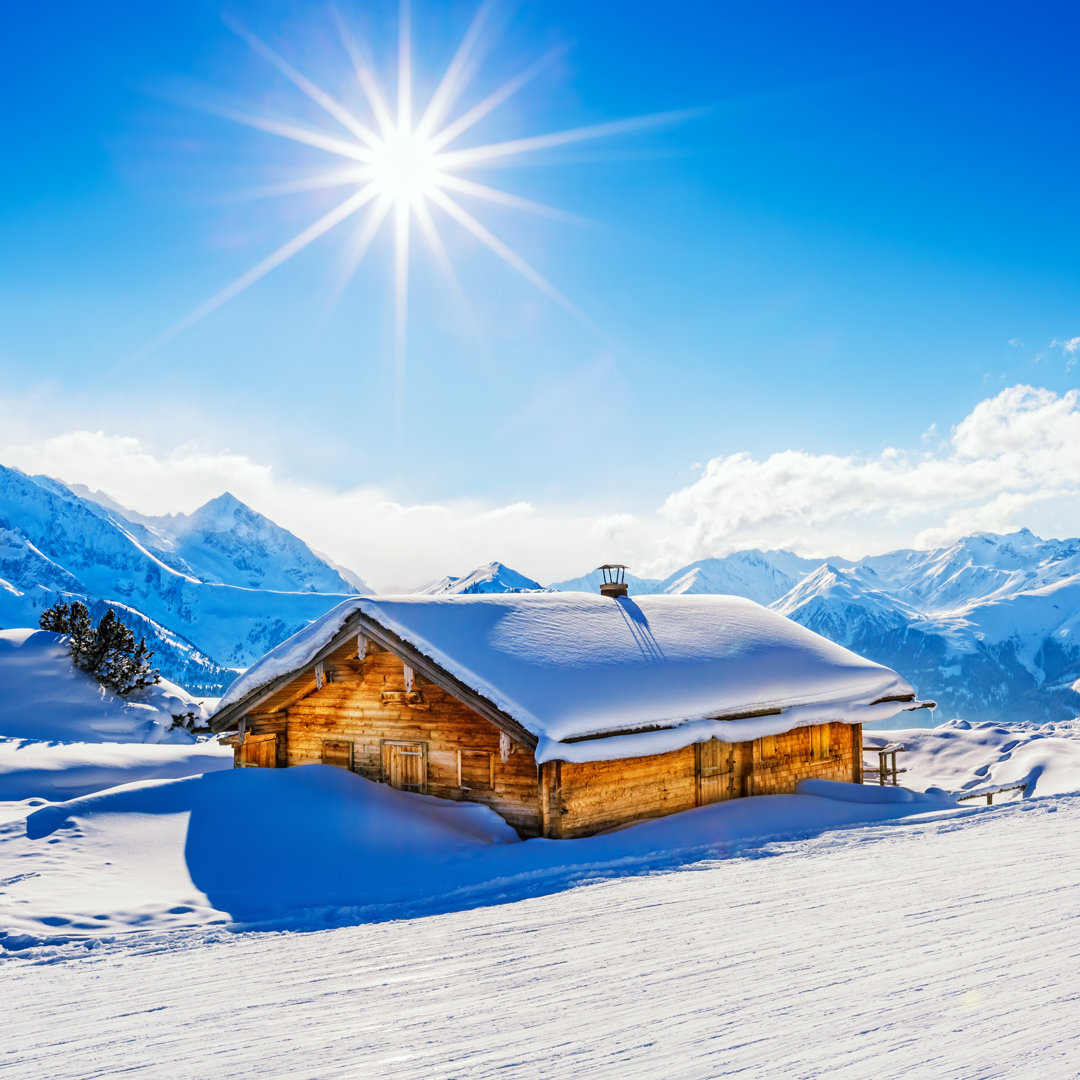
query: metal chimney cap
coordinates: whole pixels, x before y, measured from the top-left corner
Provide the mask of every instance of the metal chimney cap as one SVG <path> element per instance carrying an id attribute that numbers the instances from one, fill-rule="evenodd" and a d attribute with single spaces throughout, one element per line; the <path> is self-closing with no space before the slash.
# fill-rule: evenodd
<path id="1" fill-rule="evenodd" d="M 601 595 L 615 598 L 627 595 L 628 588 L 625 582 L 625 572 L 627 568 L 624 564 L 605 564 L 597 568 L 603 574 L 603 580 L 600 589 Z"/>

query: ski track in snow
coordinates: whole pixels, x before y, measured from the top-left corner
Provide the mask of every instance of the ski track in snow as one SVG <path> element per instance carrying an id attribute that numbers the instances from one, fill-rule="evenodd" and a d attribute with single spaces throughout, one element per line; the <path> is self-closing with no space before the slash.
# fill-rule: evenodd
<path id="1" fill-rule="evenodd" d="M 942 817 L 838 830 L 807 841 L 770 844 L 754 857 L 707 861 L 676 871 L 620 878 L 501 906 L 400 921 L 302 933 L 232 933 L 219 929 L 192 931 L 85 953 L 16 958 L 4 962 L 5 1034 L 0 1073 L 6 1077 L 400 1077 L 823 1077 L 857 1080 L 1024 1077 L 1055 1079 L 1080 1076 L 1080 863 L 1074 843 L 1080 824 L 1080 795 L 1062 795 Z"/>

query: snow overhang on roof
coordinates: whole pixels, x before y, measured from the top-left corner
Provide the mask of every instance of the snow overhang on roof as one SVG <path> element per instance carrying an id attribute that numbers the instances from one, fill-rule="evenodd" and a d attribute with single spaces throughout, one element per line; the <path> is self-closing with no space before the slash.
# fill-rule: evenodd
<path id="1" fill-rule="evenodd" d="M 583 593 L 519 593 L 478 595 L 351 598 L 267 654 L 231 685 L 215 713 L 215 727 L 227 726 L 264 697 L 266 688 L 298 673 L 347 634 L 365 626 L 381 629 L 384 644 L 408 653 L 467 692 L 484 713 L 532 736 L 538 760 L 595 760 L 657 753 L 714 737 L 736 742 L 828 720 L 867 724 L 928 703 L 916 702 L 912 687 L 894 671 L 866 659 L 747 599 L 719 595 L 622 597 L 614 599 Z"/>

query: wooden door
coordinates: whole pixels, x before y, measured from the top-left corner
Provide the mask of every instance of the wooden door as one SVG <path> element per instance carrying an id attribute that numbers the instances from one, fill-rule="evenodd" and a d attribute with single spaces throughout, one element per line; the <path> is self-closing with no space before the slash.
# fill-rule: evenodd
<path id="1" fill-rule="evenodd" d="M 276 767 L 277 759 L 277 734 L 246 734 L 239 748 L 239 756 L 236 764 L 240 767 L 258 767 L 271 768 Z"/>
<path id="2" fill-rule="evenodd" d="M 733 797 L 736 793 L 734 789 L 735 763 L 734 745 L 714 739 L 697 745 L 698 785 L 698 805 L 704 805 L 724 800 Z"/>
<path id="3" fill-rule="evenodd" d="M 426 790 L 427 770 L 427 744 L 422 742 L 412 743 L 393 741 L 383 741 L 382 749 L 384 778 L 392 787 L 402 790 L 422 792 Z"/>

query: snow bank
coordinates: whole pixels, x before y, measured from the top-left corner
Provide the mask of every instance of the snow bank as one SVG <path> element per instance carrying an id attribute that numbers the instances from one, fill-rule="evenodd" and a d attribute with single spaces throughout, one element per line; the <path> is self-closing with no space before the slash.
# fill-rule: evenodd
<path id="1" fill-rule="evenodd" d="M 62 801 L 138 780 L 179 778 L 233 767 L 232 749 L 211 740 L 197 744 L 81 743 L 51 743 L 14 739 L 0 739 L 0 801 L 24 800 L 36 797 Z"/>
<path id="2" fill-rule="evenodd" d="M 909 770 L 902 776 L 906 786 L 919 788 L 931 786 L 943 787 L 958 793 L 985 791 L 1007 785 L 1020 784 L 1024 786 L 1023 797 L 1051 795 L 1080 791 L 1080 721 L 1040 724 L 1018 722 L 1009 724 L 985 723 L 974 724 L 963 720 L 953 720 L 932 729 L 902 729 L 889 731 L 887 736 L 865 732 L 864 745 L 884 745 L 887 741 L 905 745 L 905 752 L 898 755 L 898 765 Z"/>
<path id="3" fill-rule="evenodd" d="M 184 731 L 172 730 L 173 716 L 192 712 L 203 721 L 207 710 L 183 689 L 165 680 L 157 685 L 123 698 L 99 686 L 91 677 L 74 666 L 60 635 L 42 630 L 15 629 L 0 631 L 0 736 L 37 740 L 72 742 L 149 742 L 191 743 L 195 738 Z"/>
<path id="4" fill-rule="evenodd" d="M 892 670 L 868 660 L 751 601 L 733 596 L 647 596 L 614 600 L 586 593 L 476 595 L 350 599 L 270 652 L 228 688 L 221 705 L 233 704 L 281 675 L 301 670 L 358 611 L 402 638 L 540 737 L 536 759 L 591 760 L 656 753 L 712 738 L 739 741 L 829 719 L 869 723 L 901 711 L 896 701 L 873 703 L 914 693 L 910 685 Z M 588 736 L 659 724 L 688 726 L 679 730 L 611 740 L 565 743 Z M 784 717 L 717 722 L 710 717 L 767 709 L 785 709 Z"/>
<path id="5" fill-rule="evenodd" d="M 508 902 L 565 889 L 585 881 L 674 868 L 704 858 L 743 854 L 775 840 L 809 837 L 831 828 L 943 809 L 945 804 L 924 799 L 906 803 L 852 803 L 836 798 L 834 792 L 733 800 L 581 840 L 521 840 L 488 808 L 396 791 L 334 767 L 315 765 L 282 770 L 229 770 L 181 780 L 140 782 L 56 804 L 9 804 L 12 819 L 0 828 L 0 877 L 6 886 L 0 940 L 11 948 L 114 936 L 134 931 L 225 923 L 264 927 L 308 928 L 366 922 Z"/>

